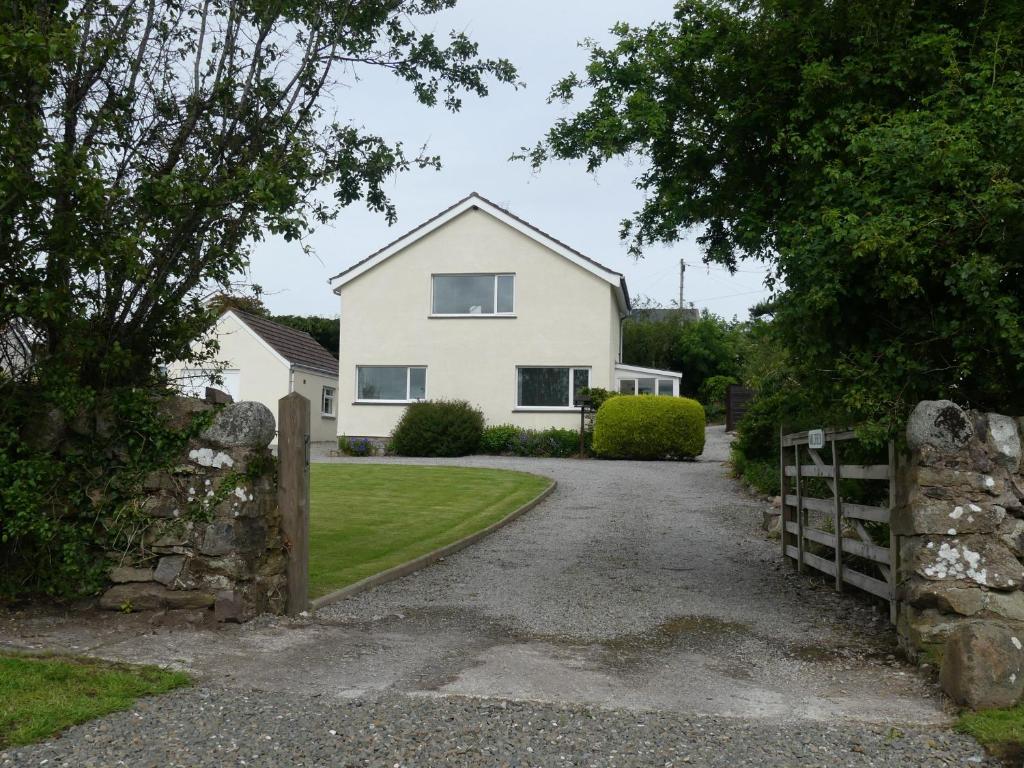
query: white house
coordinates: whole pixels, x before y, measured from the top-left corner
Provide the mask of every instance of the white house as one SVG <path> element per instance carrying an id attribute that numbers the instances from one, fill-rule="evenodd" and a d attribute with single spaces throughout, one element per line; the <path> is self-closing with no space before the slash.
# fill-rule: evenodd
<path id="1" fill-rule="evenodd" d="M 338 395 L 338 428 L 348 436 L 381 437 L 389 435 L 408 404 L 421 399 L 466 399 L 481 409 L 488 424 L 509 423 L 529 428 L 574 427 L 579 423 L 576 394 L 585 387 L 620 388 L 625 378 L 640 378 L 634 368 L 621 366 L 621 323 L 631 309 L 625 278 L 478 195 L 473 194 L 331 279 L 341 307 Z M 680 374 L 660 371 L 655 373 L 655 391 L 670 394 L 658 380 L 672 380 L 672 394 L 677 394 Z"/>
<path id="2" fill-rule="evenodd" d="M 218 363 L 222 366 L 220 384 L 211 384 L 213 370 L 190 368 L 177 362 L 168 367 L 168 375 L 184 394 L 202 397 L 207 386 L 215 386 L 228 392 L 235 401 L 245 400 L 262 402 L 277 418 L 278 400 L 295 390 L 310 400 L 311 425 L 310 429 L 311 443 L 336 442 L 338 364 L 336 359 L 309 334 L 239 310 L 228 310 L 220 318 L 212 331 L 219 343 Z"/>

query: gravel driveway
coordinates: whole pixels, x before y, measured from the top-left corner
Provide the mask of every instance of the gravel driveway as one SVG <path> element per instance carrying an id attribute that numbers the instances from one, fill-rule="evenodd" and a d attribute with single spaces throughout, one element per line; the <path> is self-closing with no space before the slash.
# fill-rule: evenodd
<path id="1" fill-rule="evenodd" d="M 413 575 L 295 621 L 267 618 L 236 628 L 151 627 L 143 617 L 24 614 L 0 622 L 0 641 L 21 647 L 54 648 L 124 660 L 169 663 L 197 672 L 197 687 L 139 703 L 134 710 L 75 728 L 50 743 L 0 754 L 0 765 L 149 766 L 336 766 L 340 765 L 593 766 L 925 766 L 989 764 L 973 741 L 948 731 L 949 718 L 933 685 L 896 658 L 893 635 L 883 610 L 853 596 L 836 596 L 829 585 L 794 576 L 779 563 L 778 545 L 765 540 L 758 527 L 762 504 L 748 499 L 724 473 L 727 443 L 721 428 L 710 428 L 705 456 L 691 464 L 483 458 L 437 462 L 527 470 L 557 479 L 558 488 L 547 501 L 483 542 Z"/>

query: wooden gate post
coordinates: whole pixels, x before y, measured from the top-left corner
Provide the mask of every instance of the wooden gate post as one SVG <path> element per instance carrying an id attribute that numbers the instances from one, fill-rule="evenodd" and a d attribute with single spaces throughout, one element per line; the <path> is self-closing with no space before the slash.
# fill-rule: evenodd
<path id="1" fill-rule="evenodd" d="M 832 445 L 833 489 L 833 515 L 835 539 L 834 555 L 835 559 L 835 590 L 841 593 L 843 588 L 843 503 L 840 493 L 841 465 L 839 461 L 837 442 L 833 434 Z"/>
<path id="2" fill-rule="evenodd" d="M 780 484 L 781 512 L 780 538 L 783 561 L 785 563 L 788 555 L 787 550 L 788 533 L 787 522 L 789 517 L 787 500 L 788 482 L 785 471 L 786 467 L 786 450 L 784 429 L 781 423 L 779 431 L 780 435 Z"/>
<path id="3" fill-rule="evenodd" d="M 278 413 L 278 500 L 281 517 L 281 527 L 288 553 L 287 572 L 287 599 L 286 608 L 288 615 L 294 616 L 308 609 L 309 553 L 309 449 L 310 401 L 299 393 L 293 392 L 279 400 Z"/>

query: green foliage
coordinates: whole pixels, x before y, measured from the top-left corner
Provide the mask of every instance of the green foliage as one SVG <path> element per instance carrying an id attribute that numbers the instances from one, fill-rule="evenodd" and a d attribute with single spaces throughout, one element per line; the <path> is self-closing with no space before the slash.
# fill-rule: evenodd
<path id="1" fill-rule="evenodd" d="M 374 447 L 372 443 L 368 438 L 362 437 L 350 438 L 342 434 L 338 439 L 338 448 L 341 453 L 348 456 L 363 457 L 373 455 L 374 451 Z"/>
<path id="2" fill-rule="evenodd" d="M 731 456 L 731 462 L 734 476 L 754 488 L 758 493 L 768 496 L 775 496 L 779 494 L 780 488 L 779 465 L 777 461 L 774 462 L 762 459 L 750 460 L 740 451 L 734 447 Z"/>
<path id="3" fill-rule="evenodd" d="M 302 243 L 315 226 L 334 220 L 346 206 L 361 201 L 393 222 L 396 212 L 386 192 L 390 178 L 413 168 L 438 168 L 439 157 L 407 154 L 401 144 L 365 131 L 357 115 L 335 118 L 330 88 L 342 79 L 359 88 L 356 69 L 376 68 L 400 78 L 421 104 L 459 111 L 463 94 L 486 95 L 490 82 L 514 83 L 517 73 L 508 61 L 482 58 L 475 43 L 460 31 L 444 37 L 420 30 L 457 0 L 286 0 L 274 3 L 122 3 L 91 1 L 4 4 L 0 15 L 0 343 L 0 597 L 42 592 L 70 596 L 95 590 L 102 574 L 104 548 L 133 517 L 129 506 L 147 469 L 158 468 L 180 447 L 181 431 L 160 425 L 153 402 L 167 387 L 160 367 L 177 360 L 201 367 L 215 358 L 216 343 L 205 335 L 227 300 L 260 312 L 259 297 L 235 297 L 236 281 L 245 274 L 252 246 L 270 234 Z M 16 330 L 32 348 L 11 357 L 3 347 Z M 205 300 L 213 291 L 223 295 L 210 306 Z"/>
<path id="4" fill-rule="evenodd" d="M 209 414 L 201 414 L 182 425 L 173 423 L 163 400 L 142 389 L 116 389 L 101 400 L 77 396 L 83 392 L 69 387 L 62 407 L 44 408 L 27 389 L 12 393 L 21 406 L 25 425 L 19 434 L 6 427 L 0 443 L 0 600 L 28 594 L 41 594 L 69 598 L 93 593 L 102 585 L 107 565 L 105 553 L 129 548 L 144 516 L 136 503 L 144 476 L 180 460 L 189 440 L 209 423 Z M 206 511 L 197 509 L 187 514 L 203 515 Z"/>
<path id="5" fill-rule="evenodd" d="M 727 376 L 717 375 L 705 379 L 700 388 L 700 400 L 706 407 L 711 404 L 719 405 L 720 406 L 724 404 L 728 387 L 731 385 L 738 384 L 738 380 L 733 376 Z"/>
<path id="6" fill-rule="evenodd" d="M 770 307 L 797 384 L 813 391 L 824 412 L 879 439 L 897 431 L 909 410 L 921 399 L 945 397 L 983 409 L 1016 412 L 1024 400 L 1024 72 L 1024 5 L 1016 3 L 869 0 L 865 2 L 688 0 L 677 3 L 672 19 L 641 27 L 619 24 L 611 47 L 589 42 L 590 61 L 584 73 L 567 76 L 552 90 L 552 100 L 588 99 L 580 112 L 559 120 L 530 155 L 536 165 L 551 157 L 584 159 L 590 172 L 617 156 L 641 155 L 646 162 L 636 184 L 644 193 L 643 207 L 623 224 L 622 234 L 637 255 L 653 242 L 672 243 L 695 227 L 707 259 L 733 267 L 744 257 L 770 262 L 776 294 Z"/>
<path id="7" fill-rule="evenodd" d="M 738 380 L 732 376 L 713 376 L 704 380 L 700 388 L 699 399 L 704 406 L 709 421 L 721 418 L 725 412 L 727 390 L 730 385 L 738 384 Z"/>
<path id="8" fill-rule="evenodd" d="M 340 322 L 338 318 L 331 318 L 315 316 L 274 315 L 269 318 L 274 321 L 295 329 L 306 332 L 325 348 L 337 359 L 339 348 Z"/>
<path id="9" fill-rule="evenodd" d="M 602 458 L 623 459 L 688 459 L 702 454 L 705 438 L 705 415 L 703 407 L 696 401 L 688 398 L 675 398 L 644 395 L 625 395 L 607 401 L 597 413 L 593 444 L 594 452 Z"/>
<path id="10" fill-rule="evenodd" d="M 653 314 L 641 312 L 635 317 L 630 317 L 623 323 L 623 359 L 627 364 L 682 372 L 681 393 L 697 397 L 706 379 L 716 376 L 738 377 L 742 372 L 747 324 L 726 320 L 707 313 L 699 319 L 686 321 L 679 313 Z"/>
<path id="11" fill-rule="evenodd" d="M 595 411 L 599 410 L 602 405 L 609 399 L 620 396 L 619 392 L 612 391 L 598 387 L 593 387 L 582 390 L 581 394 L 585 397 L 590 398 L 591 402 L 590 406 Z"/>
<path id="12" fill-rule="evenodd" d="M 995 754 L 1005 757 L 1008 765 L 1019 761 L 1024 752 L 1024 704 L 1019 704 L 1011 708 L 988 710 L 973 712 L 964 712 L 956 722 L 955 728 L 958 732 L 968 734 L 977 740 Z"/>
<path id="13" fill-rule="evenodd" d="M 155 667 L 114 664 L 95 660 L 57 657 L 33 658 L 0 654 L 0 750 L 47 739 L 69 727 L 113 712 L 127 709 L 141 696 L 163 693 L 190 684 L 188 675 Z"/>
<path id="14" fill-rule="evenodd" d="M 407 406 L 405 412 L 391 435 L 391 448 L 395 454 L 403 456 L 428 456 L 445 457 L 462 456 L 476 453 L 479 449 L 484 428 L 483 414 L 467 401 L 454 401 L 438 400 L 417 402 Z"/>
<path id="15" fill-rule="evenodd" d="M 579 455 L 580 447 L 580 439 L 578 430 L 559 428 L 551 428 L 543 430 L 530 430 L 506 424 L 486 427 L 480 445 L 480 452 L 485 454 L 564 458 Z M 584 454 L 590 451 L 591 436 L 590 432 L 584 432 Z"/>
<path id="16" fill-rule="evenodd" d="M 486 426 L 483 431 L 479 449 L 481 453 L 500 455 L 513 453 L 513 447 L 518 438 L 522 428 L 509 424 Z"/>
<path id="17" fill-rule="evenodd" d="M 620 396 L 621 393 L 598 387 L 582 389 L 582 395 L 590 398 L 591 402 L 589 407 L 584 416 L 584 422 L 585 440 L 587 451 L 589 451 L 590 442 L 592 438 L 596 414 L 605 401 L 611 398 Z"/>

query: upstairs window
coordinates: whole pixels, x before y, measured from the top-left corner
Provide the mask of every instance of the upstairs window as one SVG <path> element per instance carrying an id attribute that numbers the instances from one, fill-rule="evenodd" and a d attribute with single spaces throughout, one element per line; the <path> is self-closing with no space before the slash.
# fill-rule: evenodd
<path id="1" fill-rule="evenodd" d="M 426 398 L 426 367 L 388 366 L 358 366 L 357 371 L 357 401 L 404 402 L 422 400 Z"/>
<path id="2" fill-rule="evenodd" d="M 511 315 L 514 311 L 515 276 L 511 274 L 439 274 L 432 276 L 432 304 L 431 311 L 433 315 L 478 316 Z"/>
<path id="3" fill-rule="evenodd" d="M 517 407 L 538 408 L 562 408 L 577 407 L 581 391 L 589 387 L 590 370 L 586 368 L 554 367 L 519 367 L 517 371 Z"/>

